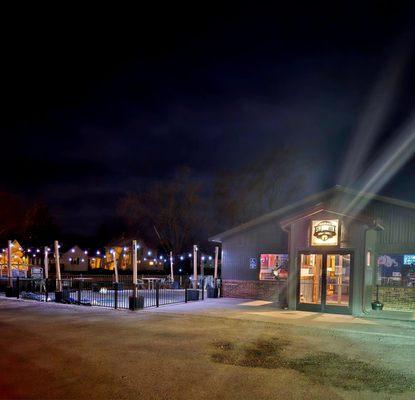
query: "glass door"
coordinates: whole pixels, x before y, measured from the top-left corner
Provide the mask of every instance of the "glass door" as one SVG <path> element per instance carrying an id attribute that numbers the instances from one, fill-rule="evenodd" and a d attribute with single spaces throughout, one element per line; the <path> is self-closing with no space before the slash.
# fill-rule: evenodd
<path id="1" fill-rule="evenodd" d="M 300 267 L 300 276 L 299 301 L 300 304 L 322 305 L 322 282 L 323 260 L 322 254 L 301 254 Z"/>
<path id="2" fill-rule="evenodd" d="M 327 306 L 348 307 L 350 302 L 350 290 L 351 254 L 327 254 L 326 259 L 326 276 L 325 303 Z"/>
<path id="3" fill-rule="evenodd" d="M 299 309 L 314 311 L 328 311 L 344 313 L 349 313 L 351 293 L 352 253 L 327 253 L 322 253 L 299 254 L 299 275 L 297 304 Z"/>

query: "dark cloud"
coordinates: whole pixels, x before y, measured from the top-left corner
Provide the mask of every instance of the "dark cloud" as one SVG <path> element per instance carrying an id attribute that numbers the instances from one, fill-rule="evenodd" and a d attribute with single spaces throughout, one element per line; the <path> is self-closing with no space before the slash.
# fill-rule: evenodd
<path id="1" fill-rule="evenodd" d="M 4 106 L 0 123 L 3 140 L 2 153 L 3 184 L 5 188 L 29 197 L 36 195 L 46 199 L 67 229 L 92 232 L 102 220 L 114 214 L 118 197 L 127 191 L 139 190 L 153 180 L 170 176 L 178 166 L 189 165 L 207 186 L 218 171 L 243 168 L 261 159 L 263 153 L 290 146 L 297 148 L 300 156 L 292 166 L 301 170 L 302 161 L 313 161 L 314 168 L 310 175 L 310 185 L 319 189 L 337 182 L 348 144 L 382 68 L 400 43 L 412 35 L 411 24 L 414 15 L 411 3 L 349 2 L 343 4 L 306 2 L 272 9 L 225 9 L 216 15 L 204 10 L 185 15 L 181 9 L 167 10 L 165 15 L 141 11 L 132 18 L 113 16 L 109 18 L 50 20 L 33 19 L 28 25 L 23 21 L 14 26 L 15 35 L 11 38 L 5 51 L 2 95 Z M 371 155 L 386 142 L 398 124 L 410 113 L 414 103 L 414 78 L 407 72 L 397 92 L 395 107 L 376 143 Z M 385 190 L 389 194 L 413 200 L 411 168 L 407 167 Z M 408 60 L 410 72 L 414 60 Z"/>

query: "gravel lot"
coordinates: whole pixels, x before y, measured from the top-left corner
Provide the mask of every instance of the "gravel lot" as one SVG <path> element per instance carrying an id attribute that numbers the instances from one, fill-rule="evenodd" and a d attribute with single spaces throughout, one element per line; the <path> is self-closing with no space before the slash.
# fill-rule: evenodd
<path id="1" fill-rule="evenodd" d="M 414 399 L 415 359 L 415 324 L 410 322 L 359 319 L 354 317 L 278 311 L 260 302 L 223 299 L 176 305 L 136 312 L 35 302 L 0 299 L 1 356 L 0 361 L 0 398 L 8 399 L 240 399 Z"/>

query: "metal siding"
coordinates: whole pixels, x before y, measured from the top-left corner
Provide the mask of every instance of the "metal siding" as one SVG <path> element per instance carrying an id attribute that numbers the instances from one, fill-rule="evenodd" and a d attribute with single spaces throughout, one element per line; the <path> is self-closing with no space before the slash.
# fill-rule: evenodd
<path id="1" fill-rule="evenodd" d="M 339 245 L 338 248 L 350 248 L 354 253 L 353 300 L 352 308 L 353 314 L 360 314 L 363 308 L 369 302 L 366 291 L 373 281 L 374 270 L 370 270 L 366 271 L 366 251 L 370 249 L 373 253 L 372 260 L 374 269 L 376 268 L 376 255 L 383 252 L 400 253 L 415 253 L 415 210 L 375 200 L 371 202 L 360 212 L 360 216 L 375 220 L 385 228 L 370 235 L 370 239 L 366 242 L 365 236 L 366 226 L 357 220 L 350 224 L 348 228 L 347 240 Z M 259 273 L 259 253 L 288 253 L 288 235 L 279 227 L 279 221 L 275 219 L 234 235 L 225 239 L 222 244 L 223 253 L 222 264 L 222 278 L 232 280 L 257 280 Z M 297 255 L 298 251 L 309 249 L 308 241 L 309 229 L 309 220 L 304 220 L 291 224 L 290 273 L 288 283 L 288 299 L 290 308 L 295 308 L 296 300 L 296 283 Z M 330 210 L 342 212 L 340 204 L 344 205 L 351 201 L 353 197 L 340 199 L 326 198 L 325 206 Z M 252 256 L 257 258 L 257 269 L 253 270 L 249 269 L 249 260 Z M 365 274 L 367 279 L 372 282 L 365 282 Z M 314 215 L 312 219 L 318 218 Z"/>
<path id="2" fill-rule="evenodd" d="M 257 280 L 259 276 L 260 263 L 259 256 L 262 253 L 288 253 L 288 242 L 287 235 L 280 227 L 278 221 L 271 221 L 225 239 L 222 244 L 222 278 L 229 280 Z M 250 258 L 257 258 L 257 269 L 251 269 L 249 267 Z"/>

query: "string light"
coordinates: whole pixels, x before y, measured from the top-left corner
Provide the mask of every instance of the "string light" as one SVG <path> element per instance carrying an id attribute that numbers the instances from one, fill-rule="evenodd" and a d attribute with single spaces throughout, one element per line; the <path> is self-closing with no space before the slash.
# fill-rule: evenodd
<path id="1" fill-rule="evenodd" d="M 147 257 L 139 258 L 138 262 L 146 261 L 153 265 L 153 262 L 159 265 L 163 265 L 163 261 L 165 263 L 169 261 L 169 256 L 159 255 L 156 257 L 148 259 L 148 256 L 152 256 L 153 252 L 152 250 L 147 250 Z M 26 248 L 27 253 L 31 253 L 33 259 L 37 259 L 38 255 L 37 253 L 41 252 L 39 248 Z M 178 258 L 180 261 L 184 261 L 186 257 L 186 253 L 174 256 L 172 254 L 172 259 Z M 209 260 L 213 260 L 213 257 L 210 255 L 201 255 L 201 261 Z M 96 250 L 96 255 L 99 256 L 102 254 L 102 258 L 104 259 L 108 258 L 104 251 L 103 255 L 100 250 Z M 44 247 L 44 253 L 46 257 L 51 249 L 48 247 Z M 111 254 L 116 255 L 116 250 L 113 248 L 106 250 Z M 122 252 L 128 252 L 130 248 L 126 246 L 122 247 Z M 76 246 L 70 249 L 70 253 L 76 253 Z M 193 255 L 190 251 L 187 255 L 189 259 L 193 258 Z M 84 250 L 83 253 L 88 256 L 88 250 Z M 81 258 L 82 262 L 88 261 L 86 258 Z M 20 251 L 25 251 L 22 247 L 18 247 Z M 6 249 L 2 249 L 3 253 L 7 252 L 7 247 Z M 10 244 L 11 247 L 15 246 L 15 242 Z M 123 254 L 124 259 L 129 254 Z M 96 261 L 95 256 L 90 260 Z M 69 257 L 69 261 L 76 260 Z M 61 249 L 61 244 L 58 244 L 58 248 Z M 137 250 L 141 246 L 137 244 Z M 56 257 L 51 254 L 50 257 Z M 199 251 L 198 247 L 196 251 Z"/>

